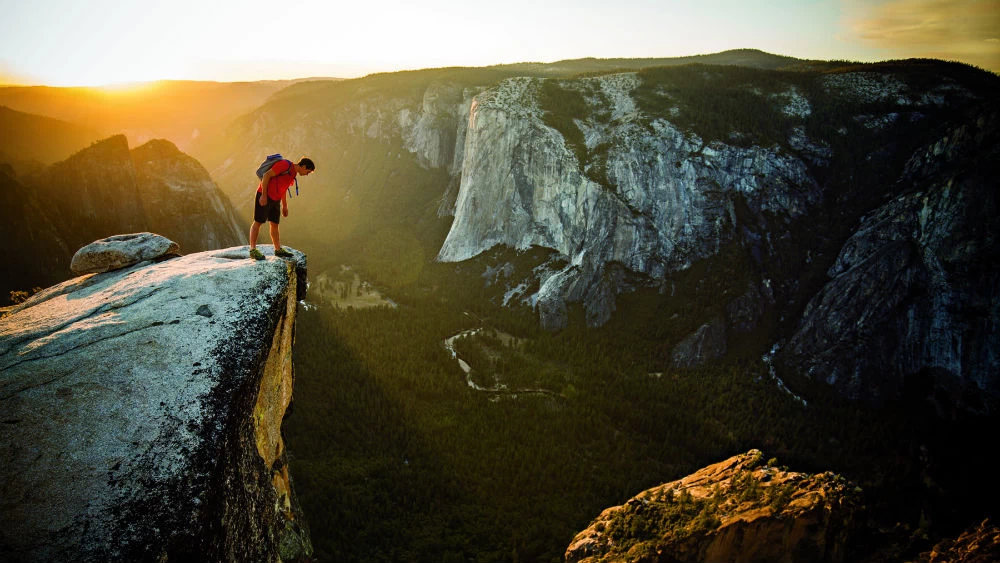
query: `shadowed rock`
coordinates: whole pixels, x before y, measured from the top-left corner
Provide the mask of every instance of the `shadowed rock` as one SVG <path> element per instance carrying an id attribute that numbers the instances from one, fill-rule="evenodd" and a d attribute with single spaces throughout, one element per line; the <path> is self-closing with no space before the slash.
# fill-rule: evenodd
<path id="1" fill-rule="evenodd" d="M 297 251 L 293 260 L 250 260 L 245 246 L 202 253 L 76 278 L 38 293 L 0 320 L 0 503 L 0 559 L 15 561 L 303 561 L 311 552 L 308 531 L 293 493 L 280 425 L 292 398 L 292 346 L 297 301 L 304 292 L 305 256 Z"/>
<path id="2" fill-rule="evenodd" d="M 996 179 L 1000 171 L 1000 113 L 986 111 L 913 155 L 899 184 L 909 189 L 871 212 L 844 245 L 828 273 L 830 279 L 805 307 L 797 330 L 781 353 L 781 358 L 790 368 L 831 385 L 849 397 L 873 400 L 893 399 L 926 378 L 939 396 L 948 395 L 970 410 L 995 413 L 1000 395 L 1000 303 L 996 298 L 1000 274 L 995 266 L 1000 248 L 1000 200 L 997 196 Z"/>
<path id="3" fill-rule="evenodd" d="M 923 553 L 916 559 L 916 563 L 994 563 L 1000 560 L 1000 528 L 993 524 L 988 519 L 964 531 L 956 539 L 946 539 L 936 544 L 931 551 Z"/>
<path id="4" fill-rule="evenodd" d="M 689 368 L 699 366 L 710 360 L 714 360 L 724 356 L 726 349 L 726 337 L 724 321 L 721 316 L 717 316 L 679 343 L 672 351 L 672 362 L 674 367 Z"/>

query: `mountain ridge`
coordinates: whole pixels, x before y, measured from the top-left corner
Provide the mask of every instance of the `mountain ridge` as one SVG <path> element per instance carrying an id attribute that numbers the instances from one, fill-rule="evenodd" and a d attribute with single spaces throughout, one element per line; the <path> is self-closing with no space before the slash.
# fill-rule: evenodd
<path id="1" fill-rule="evenodd" d="M 67 121 L 22 112 L 0 105 L 0 129 L 6 133 L 0 143 L 0 161 L 37 161 L 46 165 L 65 159 L 80 148 L 99 138 L 99 133 Z"/>
<path id="2" fill-rule="evenodd" d="M 269 96 L 296 81 L 292 80 L 253 82 L 161 81 L 138 84 L 124 89 L 93 87 L 14 86 L 0 87 L 0 104 L 19 111 L 66 121 L 97 132 L 103 137 L 125 133 L 136 146 L 154 138 L 167 138 L 183 150 L 197 152 L 197 139 L 205 135 L 212 136 L 214 130 L 225 127 L 229 121 L 265 102 Z"/>

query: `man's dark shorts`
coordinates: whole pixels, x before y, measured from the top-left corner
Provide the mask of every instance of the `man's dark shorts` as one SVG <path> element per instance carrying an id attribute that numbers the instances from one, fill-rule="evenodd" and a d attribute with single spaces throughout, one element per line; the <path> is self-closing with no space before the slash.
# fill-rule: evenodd
<path id="1" fill-rule="evenodd" d="M 267 199 L 267 205 L 263 206 L 259 205 L 259 193 L 254 193 L 254 221 L 258 223 L 264 223 L 269 221 L 278 225 L 280 218 L 280 200 Z"/>

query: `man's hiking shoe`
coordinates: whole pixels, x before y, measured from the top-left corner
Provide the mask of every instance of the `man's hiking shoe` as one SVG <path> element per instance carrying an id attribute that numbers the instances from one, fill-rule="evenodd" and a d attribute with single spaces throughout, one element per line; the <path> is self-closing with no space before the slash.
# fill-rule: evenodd
<path id="1" fill-rule="evenodd" d="M 293 257 L 293 254 L 283 248 L 277 248 L 274 252 L 275 256 L 284 258 Z"/>
<path id="2" fill-rule="evenodd" d="M 250 257 L 256 260 L 262 260 L 266 257 L 260 251 L 259 249 L 253 248 L 254 249 L 250 249 L 249 254 Z"/>

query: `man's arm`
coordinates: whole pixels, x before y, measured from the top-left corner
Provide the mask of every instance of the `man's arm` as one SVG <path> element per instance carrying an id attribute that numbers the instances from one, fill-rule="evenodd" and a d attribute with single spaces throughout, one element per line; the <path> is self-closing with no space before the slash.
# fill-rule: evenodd
<path id="1" fill-rule="evenodd" d="M 261 181 L 261 194 L 259 198 L 259 202 L 261 206 L 265 206 L 267 203 L 267 192 L 270 180 L 275 176 L 273 169 L 269 169 L 264 175 Z"/>
<path id="2" fill-rule="evenodd" d="M 285 217 L 289 216 L 288 215 L 287 196 L 287 189 L 282 195 L 281 203 L 282 209 L 282 215 Z"/>

